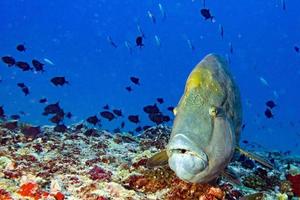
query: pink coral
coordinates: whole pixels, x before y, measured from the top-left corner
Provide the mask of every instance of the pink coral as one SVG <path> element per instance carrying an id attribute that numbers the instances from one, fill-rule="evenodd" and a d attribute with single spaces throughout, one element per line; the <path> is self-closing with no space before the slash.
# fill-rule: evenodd
<path id="1" fill-rule="evenodd" d="M 91 179 L 94 180 L 110 180 L 112 173 L 108 171 L 106 171 L 96 165 L 87 173 L 89 174 Z"/>

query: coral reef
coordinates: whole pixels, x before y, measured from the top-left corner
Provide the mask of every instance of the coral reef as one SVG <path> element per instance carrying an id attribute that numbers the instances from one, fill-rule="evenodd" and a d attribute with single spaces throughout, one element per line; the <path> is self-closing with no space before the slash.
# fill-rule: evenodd
<path id="1" fill-rule="evenodd" d="M 241 184 L 237 184 L 223 177 L 210 184 L 198 184 L 188 183 L 178 179 L 172 170 L 167 166 L 150 169 L 146 167 L 147 159 L 166 146 L 170 133 L 170 128 L 162 126 L 152 127 L 137 136 L 127 133 L 111 133 L 95 129 L 90 129 L 84 125 L 76 125 L 69 127 L 66 132 L 60 132 L 49 126 L 39 127 L 28 125 L 19 125 L 14 122 L 5 122 L 0 129 L 0 200 L 32 199 L 37 200 L 62 200 L 66 199 L 75 200 L 100 200 L 123 199 L 132 200 L 136 199 L 195 200 L 219 200 L 223 199 L 232 200 L 241 199 L 250 194 L 255 198 L 276 199 L 290 199 L 300 196 L 300 168 L 300 160 L 280 152 L 260 152 L 263 157 L 271 159 L 277 169 L 267 169 L 254 161 L 242 156 L 236 155 L 228 168 L 232 169 L 239 177 Z"/>

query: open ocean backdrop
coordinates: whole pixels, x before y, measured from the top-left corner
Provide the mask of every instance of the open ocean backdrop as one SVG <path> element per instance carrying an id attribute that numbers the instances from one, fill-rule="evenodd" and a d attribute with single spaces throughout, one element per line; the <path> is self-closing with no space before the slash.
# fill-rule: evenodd
<path id="1" fill-rule="evenodd" d="M 65 111 L 73 113 L 71 119 L 65 119 L 64 123 L 68 125 L 79 122 L 90 116 L 97 115 L 101 120 L 102 129 L 112 130 L 120 126 L 121 122 L 126 122 L 122 131 L 133 131 L 137 126 L 154 125 L 142 110 L 144 106 L 156 103 L 162 111 L 173 119 L 172 113 L 166 109 L 170 106 L 176 106 L 183 91 L 188 74 L 205 55 L 212 52 L 219 54 L 230 61 L 230 69 L 236 80 L 242 94 L 244 122 L 245 126 L 241 139 L 267 150 L 291 151 L 295 154 L 299 154 L 300 148 L 300 89 L 300 54 L 296 47 L 300 47 L 300 0 L 267 0 L 263 1 L 207 0 L 204 5 L 214 15 L 214 20 L 205 20 L 200 11 L 204 6 L 201 0 L 172 1 L 162 0 L 129 0 L 123 1 L 109 0 L 38 1 L 34 0 L 0 0 L 0 56 L 13 56 L 16 60 L 30 63 L 33 58 L 44 63 L 45 72 L 23 71 L 15 67 L 9 67 L 1 61 L 0 66 L 0 106 L 2 105 L 7 115 L 19 114 L 22 121 L 38 125 L 53 125 L 46 116 L 41 115 L 45 104 L 38 103 L 41 98 L 47 98 L 49 104 L 58 102 Z M 115 119 L 110 122 L 100 117 L 99 113 L 107 103 L 111 109 L 121 109 L 125 117 Z M 64 76 L 70 83 L 56 88 L 49 80 L 56 76 Z M 272 110 L 274 117 L 268 119 L 265 114 L 267 100 L 273 100 L 277 105 Z M 139 115 L 141 123 L 137 125 L 128 121 L 127 115 Z M 30 93 L 26 97 L 17 84 L 21 82 L 28 86 Z M 136 46 L 136 38 L 144 33 L 142 48 Z M 140 78 L 140 85 L 136 85 L 129 80 L 132 76 Z M 18 44 L 24 44 L 26 49 L 23 53 L 15 50 Z M 155 98 L 163 98 L 165 103 L 159 104 Z M 129 86 L 133 89 L 130 93 L 126 89 Z M 224 38 L 221 37 L 221 27 L 224 32 Z M 166 124 L 172 126 L 172 120 Z"/>

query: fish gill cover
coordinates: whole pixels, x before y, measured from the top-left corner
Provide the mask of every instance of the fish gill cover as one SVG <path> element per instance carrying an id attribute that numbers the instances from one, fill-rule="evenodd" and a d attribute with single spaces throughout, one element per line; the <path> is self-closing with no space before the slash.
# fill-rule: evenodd
<path id="1" fill-rule="evenodd" d="M 54 150 L 56 141 L 60 149 L 66 151 L 57 160 L 78 166 L 75 171 L 84 168 L 73 160 L 66 160 L 71 153 L 85 149 L 84 155 L 89 169 L 85 174 L 93 180 L 108 180 L 107 191 L 116 190 L 114 185 L 109 182 L 113 180 L 122 186 L 124 190 L 131 189 L 138 191 L 142 188 L 155 192 L 160 189 L 169 188 L 175 193 L 180 189 L 173 186 L 180 182 L 170 172 L 166 182 L 147 182 L 152 175 L 160 171 L 139 171 L 143 177 L 132 177 L 121 183 L 112 166 L 118 166 L 114 158 L 106 158 L 125 149 L 132 153 L 122 161 L 130 165 L 135 164 L 135 169 L 145 165 L 145 159 L 151 156 L 147 150 L 152 148 L 163 149 L 167 143 L 169 130 L 174 120 L 174 110 L 184 90 L 185 82 L 193 67 L 206 55 L 212 52 L 221 55 L 227 62 L 233 77 L 240 89 L 243 107 L 243 120 L 240 146 L 252 151 L 270 152 L 261 155 L 276 163 L 278 168 L 290 172 L 283 175 L 292 189 L 288 191 L 281 188 L 280 193 L 290 195 L 290 191 L 299 196 L 299 172 L 294 165 L 296 161 L 292 155 L 299 155 L 300 149 L 299 91 L 300 63 L 300 30 L 297 26 L 300 22 L 299 10 L 300 2 L 296 0 L 256 1 L 240 1 L 229 0 L 213 1 L 209 0 L 169 1 L 164 0 L 140 1 L 133 0 L 119 1 L 92 0 L 52 1 L 9 0 L 0 2 L 1 25 L 0 30 L 0 120 L 1 124 L 0 137 L 0 199 L 21 198 L 17 196 L 9 197 L 11 193 L 39 199 L 49 195 L 56 199 L 73 198 L 86 199 L 95 197 L 80 196 L 75 198 L 71 193 L 62 186 L 47 192 L 43 189 L 51 174 L 57 172 L 49 170 L 54 164 L 48 158 L 39 157 L 41 152 Z M 244 185 L 257 189 L 257 179 L 265 179 L 264 186 L 260 185 L 260 190 L 265 190 L 285 183 L 270 186 L 261 170 L 258 170 L 259 176 L 255 177 L 242 177 Z M 17 168 L 21 156 L 27 162 L 33 162 L 42 169 L 38 172 Z M 253 164 L 251 160 L 233 157 L 249 172 Z M 222 193 L 218 189 L 206 187 L 208 194 L 213 193 L 221 199 Z M 200 194 L 205 189 L 179 183 L 185 188 L 191 187 Z M 18 186 L 3 187 L 12 183 L 15 178 L 21 182 Z M 76 141 L 70 146 L 61 141 L 66 138 Z M 47 180 L 40 184 L 30 174 Z M 100 137 L 95 144 L 87 137 Z M 161 198 L 173 199 L 178 197 L 168 194 Z M 235 194 L 237 198 L 250 192 L 243 190 L 242 194 Z M 78 184 L 83 179 L 69 178 Z M 132 159 L 136 159 L 135 152 L 141 160 L 135 163 Z M 151 138 L 165 140 L 160 143 L 151 140 Z M 153 134 L 149 134 L 149 127 L 157 131 Z M 290 159 L 282 161 L 280 156 L 286 156 Z M 84 140 L 87 144 L 81 146 L 79 140 Z M 57 184 L 58 179 L 52 180 L 52 184 Z M 123 166 L 122 170 L 128 170 L 129 166 Z M 106 199 L 103 193 L 98 199 Z M 155 184 L 160 186 L 155 189 L 151 188 Z M 100 139 L 108 140 L 102 144 Z M 233 168 L 241 165 L 231 164 Z M 30 151 L 25 145 L 32 146 Z M 103 163 L 110 167 L 99 166 Z M 18 150 L 17 155 L 11 153 Z M 236 192 L 231 188 L 230 192 Z"/>

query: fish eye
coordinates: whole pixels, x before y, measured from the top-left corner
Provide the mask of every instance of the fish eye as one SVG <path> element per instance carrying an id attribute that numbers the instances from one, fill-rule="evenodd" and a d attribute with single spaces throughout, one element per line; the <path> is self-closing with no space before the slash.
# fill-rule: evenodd
<path id="1" fill-rule="evenodd" d="M 209 113 L 212 117 L 216 117 L 218 113 L 218 111 L 216 107 L 214 106 L 209 109 Z"/>
<path id="2" fill-rule="evenodd" d="M 180 151 L 182 154 L 186 153 L 186 150 L 185 149 L 181 149 Z"/>
<path id="3" fill-rule="evenodd" d="M 188 152 L 188 150 L 184 149 L 173 149 L 173 152 L 184 154 Z"/>

